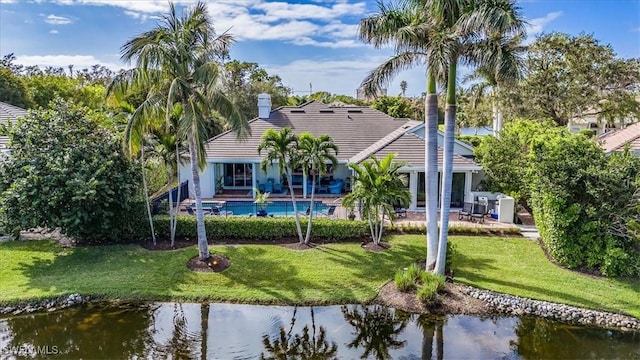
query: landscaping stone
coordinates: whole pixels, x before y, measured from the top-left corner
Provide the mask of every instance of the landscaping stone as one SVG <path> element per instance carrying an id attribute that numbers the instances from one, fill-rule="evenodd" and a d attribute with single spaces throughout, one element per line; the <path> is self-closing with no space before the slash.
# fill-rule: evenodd
<path id="1" fill-rule="evenodd" d="M 465 285 L 462 290 L 465 294 L 485 302 L 497 312 L 512 315 L 531 315 L 553 320 L 579 324 L 622 329 L 640 331 L 640 319 L 625 315 L 580 308 L 562 304 L 557 304 L 544 301 L 530 299 L 473 288 Z"/>
<path id="2" fill-rule="evenodd" d="M 27 303 L 19 306 L 9 306 L 0 308 L 0 315 L 17 315 L 48 311 L 48 312 L 62 309 L 74 306 L 78 306 L 87 303 L 90 299 L 79 294 L 72 294 L 66 297 L 55 299 L 49 299 Z"/>

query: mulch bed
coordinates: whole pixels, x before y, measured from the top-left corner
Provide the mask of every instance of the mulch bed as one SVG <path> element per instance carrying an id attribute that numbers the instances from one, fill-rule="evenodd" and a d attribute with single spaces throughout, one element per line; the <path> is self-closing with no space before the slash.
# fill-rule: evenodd
<path id="1" fill-rule="evenodd" d="M 380 242 L 379 244 L 375 244 L 372 242 L 367 242 L 369 243 L 364 243 L 360 246 L 365 250 L 373 252 L 380 252 L 391 248 L 391 244 L 384 242 Z"/>
<path id="2" fill-rule="evenodd" d="M 198 256 L 191 258 L 187 264 L 187 267 L 191 270 L 196 272 L 215 273 L 222 272 L 230 266 L 230 262 L 229 259 L 222 255 L 216 254 L 211 254 L 210 258 L 205 262 L 200 260 Z"/>
<path id="3" fill-rule="evenodd" d="M 418 300 L 415 292 L 402 292 L 397 289 L 394 282 L 392 281 L 382 287 L 374 301 L 374 303 L 391 307 L 408 312 L 417 313 L 448 314 L 487 315 L 492 314 L 492 310 L 485 302 L 466 295 L 462 290 L 462 286 L 454 283 L 446 283 L 444 291 L 438 295 L 438 299 L 434 305 L 428 306 Z"/>

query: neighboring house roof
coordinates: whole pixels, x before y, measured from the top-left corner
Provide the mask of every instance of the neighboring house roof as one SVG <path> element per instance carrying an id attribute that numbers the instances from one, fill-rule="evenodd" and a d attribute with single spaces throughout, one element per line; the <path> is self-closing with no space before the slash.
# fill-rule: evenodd
<path id="1" fill-rule="evenodd" d="M 599 137 L 601 145 L 606 153 L 623 150 L 626 144 L 629 144 L 630 150 L 636 152 L 640 152 L 640 122 L 628 126 L 622 129 L 607 133 L 606 133 Z"/>
<path id="2" fill-rule="evenodd" d="M 269 119 L 255 119 L 250 122 L 252 136 L 245 141 L 238 141 L 234 133 L 226 132 L 209 140 L 205 146 L 207 159 L 215 159 L 221 161 L 261 159 L 257 151 L 262 135 L 268 128 L 278 130 L 290 126 L 296 135 L 307 131 L 314 136 L 329 134 L 339 149 L 338 158 L 344 161 L 360 153 L 367 148 L 394 132 L 407 126 L 412 127 L 417 122 L 405 119 L 395 119 L 377 110 L 367 107 L 333 107 L 313 101 L 301 105 L 293 107 L 282 107 L 271 111 Z"/>
<path id="3" fill-rule="evenodd" d="M 27 115 L 27 110 L 17 107 L 0 101 L 0 124 L 4 125 L 8 125 L 9 121 L 13 122 L 18 118 Z M 5 136 L 0 136 L 0 149 L 6 148 L 9 139 Z"/>
<path id="4" fill-rule="evenodd" d="M 380 158 L 385 156 L 390 153 L 397 153 L 396 159 L 407 163 L 412 167 L 420 168 L 424 167 L 425 161 L 425 142 L 423 138 L 411 132 L 405 132 L 405 133 L 391 141 L 371 154 Z M 455 169 L 474 170 L 481 170 L 481 166 L 469 159 L 454 153 L 453 165 Z M 438 164 L 443 164 L 443 148 L 438 146 Z"/>

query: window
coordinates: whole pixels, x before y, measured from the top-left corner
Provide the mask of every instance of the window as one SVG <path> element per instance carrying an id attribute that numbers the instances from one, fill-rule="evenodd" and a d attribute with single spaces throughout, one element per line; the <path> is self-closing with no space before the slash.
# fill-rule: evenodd
<path id="1" fill-rule="evenodd" d="M 231 163 L 229 164 L 224 164 L 224 183 L 225 187 L 252 187 L 252 164 L 238 163 Z"/>

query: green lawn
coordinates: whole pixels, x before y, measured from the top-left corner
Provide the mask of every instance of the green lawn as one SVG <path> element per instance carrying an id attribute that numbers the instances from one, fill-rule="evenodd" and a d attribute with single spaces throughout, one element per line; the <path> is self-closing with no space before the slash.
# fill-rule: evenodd
<path id="1" fill-rule="evenodd" d="M 302 252 L 271 245 L 216 246 L 211 251 L 225 254 L 231 259 L 232 267 L 219 274 L 192 273 L 185 265 L 189 258 L 197 254 L 196 246 L 173 251 L 149 251 L 134 245 L 82 247 L 66 249 L 47 241 L 8 242 L 0 244 L 0 303 L 6 303 L 67 294 L 75 292 L 109 298 L 155 300 L 199 300 L 299 304 L 366 302 L 374 298 L 379 288 L 393 277 L 395 271 L 424 256 L 424 235 L 391 236 L 392 249 L 379 253 L 366 252 L 356 244 L 333 244 Z M 492 237 L 456 237 L 450 237 L 457 249 L 454 259 L 456 280 L 474 286 L 527 297 L 625 313 L 640 317 L 640 280 L 616 280 L 592 278 L 559 268 L 548 262 L 537 244 L 529 240 Z"/>

